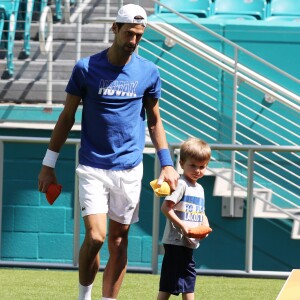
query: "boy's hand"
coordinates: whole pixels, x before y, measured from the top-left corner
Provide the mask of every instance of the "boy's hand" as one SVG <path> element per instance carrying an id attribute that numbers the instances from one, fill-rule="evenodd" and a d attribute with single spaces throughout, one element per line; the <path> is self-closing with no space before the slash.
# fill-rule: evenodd
<path id="1" fill-rule="evenodd" d="M 181 228 L 182 233 L 184 236 L 189 238 L 190 236 L 189 235 L 189 231 L 190 229 L 187 225 L 186 227 L 184 223 L 183 226 Z"/>

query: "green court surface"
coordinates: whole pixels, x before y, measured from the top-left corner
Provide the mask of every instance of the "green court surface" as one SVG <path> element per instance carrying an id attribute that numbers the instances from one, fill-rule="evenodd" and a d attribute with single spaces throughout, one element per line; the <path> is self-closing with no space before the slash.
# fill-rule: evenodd
<path id="1" fill-rule="evenodd" d="M 14 269 L 0 268 L 0 300 L 66 300 L 77 299 L 78 273 L 74 271 L 22 269 Z M 285 281 L 285 279 L 238 278 L 234 277 L 222 277 L 198 275 L 196 284 L 195 299 L 212 300 L 275 300 Z M 131 300 L 136 299 L 141 300 L 155 300 L 157 295 L 159 280 L 159 275 L 146 274 L 128 273 L 125 277 L 118 299 L 119 300 Z M 93 300 L 97 300 L 101 299 L 102 272 L 99 272 L 94 283 L 93 294 Z M 170 299 L 181 299 L 181 297 L 172 296 Z"/>

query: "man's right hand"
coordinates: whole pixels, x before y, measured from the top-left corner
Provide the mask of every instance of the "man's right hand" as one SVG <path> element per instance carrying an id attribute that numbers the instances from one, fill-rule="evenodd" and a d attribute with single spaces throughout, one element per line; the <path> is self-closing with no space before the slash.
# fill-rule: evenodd
<path id="1" fill-rule="evenodd" d="M 53 184 L 57 184 L 57 181 L 55 171 L 53 168 L 46 166 L 43 165 L 39 174 L 38 179 L 38 190 L 43 193 L 46 193 L 49 185 L 53 183 Z"/>

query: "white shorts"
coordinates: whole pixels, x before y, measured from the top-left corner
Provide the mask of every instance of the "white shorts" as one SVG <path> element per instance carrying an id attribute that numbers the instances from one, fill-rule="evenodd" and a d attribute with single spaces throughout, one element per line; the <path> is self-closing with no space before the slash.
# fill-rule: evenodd
<path id="1" fill-rule="evenodd" d="M 139 165 L 131 169 L 125 170 L 110 170 L 100 169 L 82 165 L 79 164 L 76 170 L 79 181 L 79 200 L 81 208 L 81 212 L 83 217 L 88 215 L 102 213 L 107 213 L 109 218 L 122 224 L 131 224 L 139 221 L 139 204 L 141 188 L 141 184 L 143 173 L 143 165 L 141 162 Z"/>

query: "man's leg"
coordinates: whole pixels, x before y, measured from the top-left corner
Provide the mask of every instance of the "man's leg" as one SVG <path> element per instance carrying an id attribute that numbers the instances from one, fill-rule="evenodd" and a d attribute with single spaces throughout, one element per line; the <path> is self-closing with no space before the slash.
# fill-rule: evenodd
<path id="1" fill-rule="evenodd" d="M 89 215 L 84 217 L 85 231 L 85 238 L 81 247 L 79 255 L 79 282 L 82 287 L 80 288 L 82 289 L 89 286 L 93 283 L 99 268 L 100 263 L 99 252 L 104 242 L 106 234 L 106 214 L 96 214 L 94 215 Z M 81 296 L 80 295 L 79 300 Z"/>
<path id="2" fill-rule="evenodd" d="M 108 298 L 116 299 L 118 295 L 124 276 L 126 272 L 127 260 L 128 232 L 129 232 L 130 225 L 126 225 L 110 220 L 108 240 L 108 247 L 110 255 L 109 260 L 104 271 L 103 278 L 102 296 Z"/>

